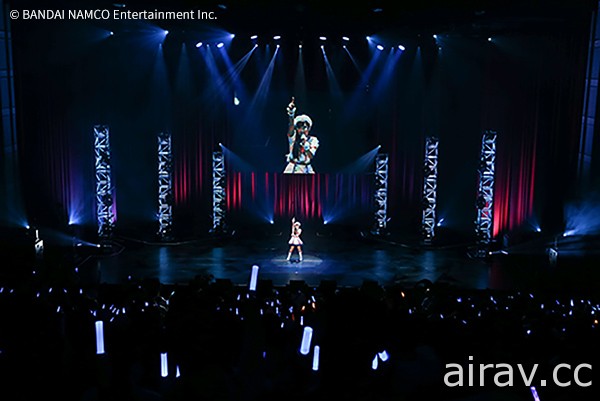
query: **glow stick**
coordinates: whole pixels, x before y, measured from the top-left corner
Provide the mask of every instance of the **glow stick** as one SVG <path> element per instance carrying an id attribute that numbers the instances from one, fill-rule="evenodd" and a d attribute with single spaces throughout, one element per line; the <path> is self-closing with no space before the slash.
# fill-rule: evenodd
<path id="1" fill-rule="evenodd" d="M 168 376 L 168 368 L 167 353 L 161 353 L 161 377 L 163 377 L 163 378 Z"/>
<path id="2" fill-rule="evenodd" d="M 318 371 L 319 369 L 319 363 L 320 347 L 317 345 L 315 345 L 314 350 L 313 359 L 312 370 L 314 371 Z"/>
<path id="3" fill-rule="evenodd" d="M 378 354 L 382 362 L 386 362 L 389 358 L 389 355 L 386 350 L 384 350 Z"/>
<path id="4" fill-rule="evenodd" d="M 250 284 L 250 291 L 256 291 L 257 281 L 259 266 L 255 265 L 253 265 L 252 268 Z"/>
<path id="5" fill-rule="evenodd" d="M 96 350 L 97 355 L 100 355 L 105 353 L 104 346 L 103 325 L 103 321 L 96 321 L 95 323 L 96 337 L 96 346 L 97 352 Z"/>
<path id="6" fill-rule="evenodd" d="M 536 388 L 532 386 L 533 387 L 530 387 L 531 392 L 535 401 L 540 401 L 540 399 L 537 393 Z"/>
<path id="7" fill-rule="evenodd" d="M 307 326 L 304 328 L 303 335 L 301 345 L 300 352 L 302 355 L 306 355 L 309 353 L 310 349 L 310 345 L 312 338 L 313 330 L 311 327 Z"/>

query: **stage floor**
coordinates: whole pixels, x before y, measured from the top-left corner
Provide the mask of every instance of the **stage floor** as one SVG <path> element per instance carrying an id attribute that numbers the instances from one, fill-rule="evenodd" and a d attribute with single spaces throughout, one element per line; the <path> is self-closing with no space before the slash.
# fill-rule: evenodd
<path id="1" fill-rule="evenodd" d="M 550 263 L 543 244 L 521 248 L 513 253 L 496 252 L 488 258 L 474 258 L 466 245 L 440 246 L 434 247 L 408 242 L 404 243 L 389 239 L 375 238 L 360 232 L 338 232 L 304 237 L 304 260 L 299 263 L 297 253 L 287 262 L 287 234 L 239 233 L 216 239 L 212 238 L 176 243 L 152 243 L 117 237 L 111 252 L 88 256 L 80 267 L 83 274 L 92 275 L 101 283 L 118 284 L 133 279 L 157 278 L 163 284 L 186 284 L 199 275 L 211 275 L 216 279 L 230 280 L 234 285 L 248 285 L 252 264 L 260 267 L 259 280 L 270 280 L 274 286 L 285 286 L 292 280 L 300 280 L 315 287 L 323 280 L 335 281 L 338 286 L 347 287 L 359 286 L 365 281 L 374 281 L 383 286 L 398 285 L 410 287 L 422 280 L 445 284 L 460 288 L 506 290 L 521 289 L 581 292 L 593 292 L 600 288 L 600 269 L 596 259 L 587 254 L 584 258 L 559 258 L 556 265 Z"/>

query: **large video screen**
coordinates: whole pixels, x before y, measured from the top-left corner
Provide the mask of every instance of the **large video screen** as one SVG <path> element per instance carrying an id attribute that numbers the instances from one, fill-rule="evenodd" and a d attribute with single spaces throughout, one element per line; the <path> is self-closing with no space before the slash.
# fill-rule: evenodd
<path id="1" fill-rule="evenodd" d="M 373 149 L 377 147 L 377 138 L 373 131 L 375 115 L 369 109 L 368 105 L 342 98 L 333 98 L 330 94 L 319 91 L 309 92 L 297 97 L 291 91 L 271 91 L 261 107 L 254 104 L 240 103 L 235 112 L 237 116 L 232 121 L 234 134 L 230 144 L 233 155 L 232 161 L 234 170 L 279 173 L 284 174 L 347 173 L 358 173 L 371 171 L 374 154 Z M 366 165 L 360 165 L 369 152 L 373 153 Z"/>

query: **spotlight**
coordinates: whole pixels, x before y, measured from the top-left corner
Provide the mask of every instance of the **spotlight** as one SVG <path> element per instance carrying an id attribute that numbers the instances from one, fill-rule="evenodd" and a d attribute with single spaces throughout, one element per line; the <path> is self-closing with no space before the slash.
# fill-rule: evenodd
<path id="1" fill-rule="evenodd" d="M 319 39 L 323 41 L 326 41 L 328 39 L 324 36 L 320 36 Z"/>
<path id="2" fill-rule="evenodd" d="M 349 37 L 344 36 L 343 35 L 342 40 L 346 41 L 349 41 L 350 40 Z"/>
<path id="3" fill-rule="evenodd" d="M 225 43 L 221 42 L 217 44 L 217 48 L 221 48 L 225 45 L 223 44 Z"/>
<path id="4" fill-rule="evenodd" d="M 319 46 L 322 48 L 320 49 L 324 49 L 324 45 Z"/>
<path id="5" fill-rule="evenodd" d="M 274 40 L 278 40 L 281 39 L 281 36 L 277 35 L 273 37 Z"/>
<path id="6" fill-rule="evenodd" d="M 345 49 L 348 47 L 345 45 L 341 46 Z"/>
<path id="7" fill-rule="evenodd" d="M 109 33 L 110 36 L 114 35 L 114 33 L 115 32 L 111 31 Z"/>
<path id="8" fill-rule="evenodd" d="M 370 36 L 366 36 L 366 40 L 369 41 L 371 41 L 371 37 Z"/>
<path id="9" fill-rule="evenodd" d="M 404 49 L 406 48 L 402 45 L 398 45 L 398 49 L 402 51 L 406 50 Z"/>
<path id="10" fill-rule="evenodd" d="M 302 49 L 302 44 L 299 44 L 299 49 Z"/>
<path id="11" fill-rule="evenodd" d="M 491 39 L 493 38 L 489 37 L 487 38 L 488 42 L 491 42 L 493 40 Z"/>
<path id="12" fill-rule="evenodd" d="M 203 44 L 202 42 L 199 42 L 195 44 L 196 48 L 200 48 Z"/>
<path id="13" fill-rule="evenodd" d="M 235 38 L 235 34 L 230 34 L 230 37 L 231 39 Z"/>
<path id="14" fill-rule="evenodd" d="M 384 48 L 382 45 L 377 45 L 377 49 L 381 51 L 385 49 Z"/>
<path id="15" fill-rule="evenodd" d="M 168 30 L 164 30 L 164 34 L 165 36 L 169 34 L 169 31 Z"/>
<path id="16" fill-rule="evenodd" d="M 256 40 L 258 37 L 258 35 L 254 35 L 249 38 L 252 40 Z"/>
<path id="17" fill-rule="evenodd" d="M 437 40 L 438 39 L 438 35 L 434 34 L 433 36 L 434 37 L 432 38 Z"/>
<path id="18" fill-rule="evenodd" d="M 542 231 L 540 227 L 537 227 L 535 231 L 537 232 L 541 232 Z"/>

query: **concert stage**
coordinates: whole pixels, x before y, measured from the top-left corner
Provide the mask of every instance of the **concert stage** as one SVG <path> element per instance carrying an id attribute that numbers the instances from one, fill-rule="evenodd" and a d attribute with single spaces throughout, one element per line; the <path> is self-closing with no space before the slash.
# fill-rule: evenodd
<path id="1" fill-rule="evenodd" d="M 237 232 L 221 237 L 212 237 L 175 243 L 156 243 L 125 238 L 117 239 L 110 251 L 87 253 L 83 252 L 79 269 L 81 276 L 93 281 L 111 284 L 125 283 L 132 279 L 156 279 L 165 284 L 186 284 L 198 276 L 211 276 L 215 280 L 224 280 L 238 286 L 248 286 L 252 264 L 260 267 L 259 280 L 265 280 L 276 286 L 284 286 L 293 281 L 301 281 L 314 288 L 324 281 L 335 282 L 338 287 L 359 287 L 369 280 L 387 288 L 393 285 L 409 288 L 424 280 L 457 288 L 478 289 L 570 292 L 582 294 L 594 292 L 600 283 L 600 273 L 593 266 L 598 260 L 598 252 L 591 249 L 581 251 L 581 244 L 598 242 L 588 239 L 573 240 L 569 245 L 562 244 L 556 261 L 552 262 L 548 255 L 548 245 L 544 238 L 494 251 L 485 258 L 474 257 L 470 244 L 449 244 L 426 246 L 412 239 L 389 236 L 374 236 L 367 232 L 340 229 L 306 236 L 303 262 L 298 261 L 297 253 L 287 262 L 287 234 L 257 229 L 250 234 Z M 577 251 L 569 250 L 575 243 L 579 244 Z"/>

